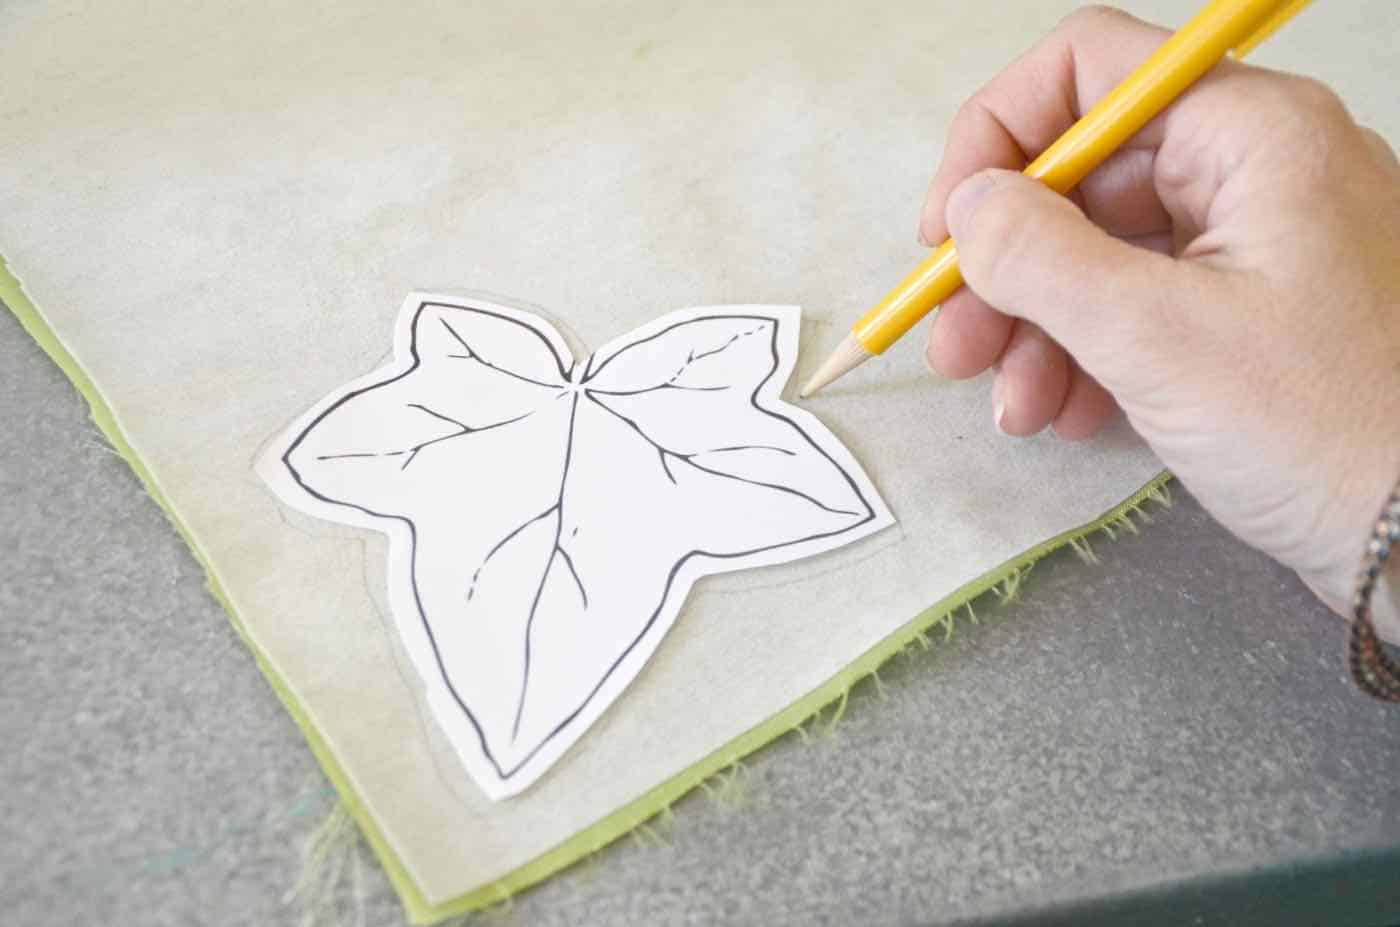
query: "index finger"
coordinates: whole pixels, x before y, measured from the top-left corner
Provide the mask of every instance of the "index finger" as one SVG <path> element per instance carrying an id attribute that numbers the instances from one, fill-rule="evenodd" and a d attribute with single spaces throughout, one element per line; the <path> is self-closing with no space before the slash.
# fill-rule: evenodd
<path id="1" fill-rule="evenodd" d="M 1106 95 L 1168 38 L 1171 32 L 1109 7 L 1086 7 L 1068 16 L 1060 25 L 965 102 L 951 123 L 942 161 L 930 184 L 920 225 L 921 239 L 933 246 L 948 237 L 944 214 L 947 197 L 962 180 L 987 167 L 1022 170 L 1035 156 L 1050 145 L 1097 101 Z M 1155 148 L 1161 141 L 1161 122 L 1155 119 L 1127 144 L 1126 148 Z M 1093 217 L 1095 204 L 1086 203 L 1086 210 Z"/>

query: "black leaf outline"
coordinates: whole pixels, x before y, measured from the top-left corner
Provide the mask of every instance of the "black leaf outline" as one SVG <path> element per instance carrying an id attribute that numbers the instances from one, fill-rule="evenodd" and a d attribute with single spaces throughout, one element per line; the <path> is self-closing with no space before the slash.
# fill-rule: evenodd
<path id="1" fill-rule="evenodd" d="M 859 482 L 793 419 L 761 404 L 758 398 L 782 364 L 778 348 L 779 319 L 773 316 L 722 313 L 685 318 L 643 338 L 620 346 L 593 370 L 598 354 L 590 355 L 576 391 L 568 390 L 574 365 L 565 363 L 549 339 L 536 328 L 518 318 L 484 308 L 425 300 L 418 305 L 411 320 L 410 366 L 393 377 L 347 392 L 301 428 L 279 459 L 300 489 L 324 504 L 352 509 L 374 518 L 400 522 L 407 526 L 410 541 L 409 580 L 415 606 L 445 687 L 472 726 L 481 753 L 502 782 L 511 779 L 584 711 L 611 677 L 650 632 L 670 600 L 675 581 L 693 557 L 733 560 L 847 534 L 876 519 L 878 512 L 860 488 Z M 417 341 L 418 321 L 428 308 L 475 312 L 520 326 L 540 340 L 550 352 L 562 381 L 556 384 L 533 379 L 490 362 L 471 347 L 445 319 L 442 324 L 463 349 L 464 354 L 448 354 L 449 358 L 475 361 L 496 372 L 544 388 L 560 391 L 553 398 L 569 397 L 572 405 L 558 497 L 553 505 L 514 528 L 493 547 L 473 573 L 466 597 L 470 599 L 480 573 L 498 551 L 532 524 L 555 517 L 554 545 L 544 567 L 525 628 L 525 664 L 512 734 L 518 732 L 529 684 L 530 635 L 538 604 L 554 563 L 562 557 L 587 608 L 586 587 L 562 545 L 563 505 L 573 447 L 573 431 L 580 394 L 628 425 L 657 450 L 660 464 L 671 483 L 677 483 L 666 458 L 671 457 L 707 474 L 794 494 L 831 513 L 851 516 L 854 520 L 834 530 L 740 551 L 718 553 L 694 548 L 678 558 L 667 574 L 662 593 L 645 623 L 578 704 L 515 764 L 504 768 L 492 752 L 480 723 L 453 685 L 422 600 L 417 577 L 418 531 L 412 517 L 382 512 L 346 500 L 330 498 L 311 487 L 291 460 L 306 438 L 328 416 L 360 396 L 404 379 L 421 365 Z M 636 423 L 593 394 L 626 396 L 667 389 L 723 390 L 730 387 L 684 387 L 674 383 L 694 361 L 723 352 L 742 337 L 753 335 L 768 328 L 770 367 L 748 395 L 748 405 L 757 412 L 784 422 L 842 476 L 864 512 L 835 509 L 792 487 L 752 480 L 706 467 L 690 459 L 699 454 L 681 454 L 658 445 Z M 754 329 L 734 335 L 724 345 L 690 356 L 668 380 L 645 389 L 624 392 L 590 389 L 586 386 L 622 353 L 688 324 L 720 320 L 760 322 Z M 522 421 L 532 413 L 473 428 L 415 402 L 412 406 L 455 426 L 459 430 L 405 449 L 388 452 L 321 455 L 317 461 L 400 455 L 409 457 L 402 469 L 423 449 L 441 442 Z M 702 454 L 760 450 L 794 455 L 789 449 L 763 445 L 741 445 L 710 449 Z"/>

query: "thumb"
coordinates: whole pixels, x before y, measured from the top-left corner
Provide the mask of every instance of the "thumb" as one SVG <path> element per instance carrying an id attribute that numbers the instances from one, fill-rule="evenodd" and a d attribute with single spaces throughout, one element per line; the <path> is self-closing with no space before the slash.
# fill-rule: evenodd
<path id="1" fill-rule="evenodd" d="M 1081 365 L 1113 391 L 1143 386 L 1144 363 L 1161 370 L 1153 355 L 1169 346 L 1180 348 L 1179 339 L 1163 339 L 1165 329 L 1175 328 L 1184 298 L 1192 275 L 1187 266 L 1170 258 L 1116 239 L 1091 222 L 1074 204 L 1037 181 L 1013 171 L 988 169 L 968 177 L 950 194 L 945 215 L 967 285 L 983 300 L 1003 313 L 1033 321 L 1070 352 Z"/>

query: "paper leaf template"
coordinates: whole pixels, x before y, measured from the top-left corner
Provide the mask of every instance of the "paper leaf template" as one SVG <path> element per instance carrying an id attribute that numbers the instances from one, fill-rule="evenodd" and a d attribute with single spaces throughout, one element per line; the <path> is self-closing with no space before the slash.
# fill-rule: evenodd
<path id="1" fill-rule="evenodd" d="M 393 364 L 328 396 L 275 440 L 258 471 L 284 502 L 317 516 L 388 533 L 390 602 L 396 625 L 427 689 L 429 705 L 474 779 L 492 799 L 513 795 L 535 781 L 634 679 L 675 619 L 693 583 L 702 575 L 788 561 L 845 545 L 894 521 L 856 461 L 815 418 L 778 398 L 795 362 L 799 317 L 796 307 L 719 307 L 672 312 L 575 364 L 563 338 L 542 318 L 500 305 L 414 295 L 400 313 Z"/>

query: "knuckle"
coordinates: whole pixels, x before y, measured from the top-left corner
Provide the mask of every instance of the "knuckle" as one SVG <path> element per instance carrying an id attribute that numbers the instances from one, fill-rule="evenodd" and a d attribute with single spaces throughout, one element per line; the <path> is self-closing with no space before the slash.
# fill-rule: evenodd
<path id="1" fill-rule="evenodd" d="M 1344 105 L 1336 93 L 1324 84 L 1314 79 L 1289 75 L 1269 83 L 1268 87 L 1281 129 L 1301 139 L 1315 138 L 1324 132 L 1337 130 L 1350 120 Z"/>
<path id="2" fill-rule="evenodd" d="M 1284 74 L 1259 68 L 1244 68 L 1239 70 L 1229 83 L 1234 108 L 1238 113 L 1255 150 L 1262 153 L 1257 163 L 1267 164 L 1284 175 L 1306 182 L 1312 182 L 1326 175 L 1340 152 L 1356 137 L 1355 125 L 1341 100 L 1329 86 L 1312 78 Z"/>
<path id="3" fill-rule="evenodd" d="M 1171 137 L 1163 147 L 1163 154 L 1154 158 L 1152 173 L 1152 183 L 1163 198 L 1169 194 L 1179 194 L 1198 181 L 1200 173 L 1200 145 L 1191 140 Z"/>
<path id="4" fill-rule="evenodd" d="M 1290 107 L 1282 122 L 1295 154 L 1297 167 L 1302 173 L 1315 180 L 1325 179 L 1349 138 L 1354 138 L 1347 130 L 1351 121 L 1343 103 L 1332 89 L 1312 78 L 1290 77 L 1285 93 Z"/>
<path id="5" fill-rule="evenodd" d="M 1312 77 L 1298 76 L 1290 76 L 1288 79 L 1292 95 L 1297 105 L 1308 112 L 1324 118 L 1336 118 L 1346 115 L 1346 108 L 1340 97 L 1326 84 Z"/>
<path id="6" fill-rule="evenodd" d="M 1133 17 L 1117 8 L 1104 4 L 1091 4 L 1076 9 L 1063 17 L 1056 30 L 1073 34 L 1095 34 L 1107 27 L 1133 21 Z"/>
<path id="7" fill-rule="evenodd" d="M 950 138 L 955 139 L 976 134 L 977 130 L 988 117 L 989 113 L 984 99 L 985 91 L 980 90 L 960 104 L 951 121 L 949 134 Z"/>
<path id="8" fill-rule="evenodd" d="M 1234 74 L 1229 84 L 1238 103 L 1257 112 L 1269 122 L 1283 129 L 1305 128 L 1314 132 L 1319 122 L 1330 122 L 1347 117 L 1345 106 L 1335 92 L 1325 84 L 1313 78 L 1289 74 L 1258 68 L 1243 68 Z"/>
<path id="9" fill-rule="evenodd" d="M 1386 138 L 1374 129 L 1370 127 L 1361 127 L 1363 141 L 1384 164 L 1395 166 L 1398 160 L 1396 153 Z"/>

